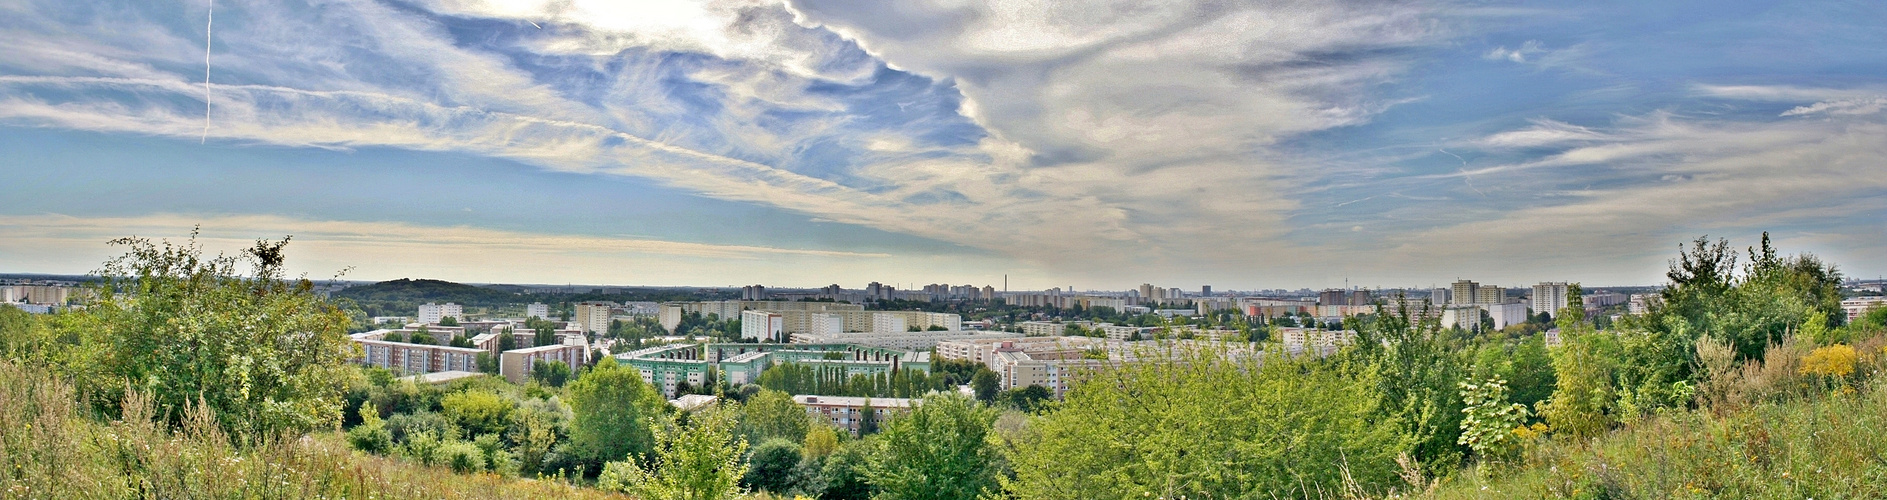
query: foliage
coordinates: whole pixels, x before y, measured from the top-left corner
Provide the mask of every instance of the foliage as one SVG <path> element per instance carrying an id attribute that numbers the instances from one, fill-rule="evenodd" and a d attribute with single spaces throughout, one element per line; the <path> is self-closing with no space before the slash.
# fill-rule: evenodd
<path id="1" fill-rule="evenodd" d="M 845 368 L 833 366 L 817 366 L 799 363 L 784 363 L 763 371 L 755 380 L 756 384 L 767 389 L 795 394 L 865 397 L 886 397 L 907 398 L 918 397 L 926 393 L 947 388 L 948 376 L 909 369 L 901 369 L 885 374 L 852 374 L 848 377 Z"/>
<path id="2" fill-rule="evenodd" d="M 531 378 L 538 382 L 551 387 L 561 387 L 569 380 L 571 373 L 571 366 L 561 361 L 545 361 L 539 360 L 532 364 Z"/>
<path id="3" fill-rule="evenodd" d="M 1836 379 L 1845 378 L 1854 372 L 1857 357 L 1855 351 L 1852 347 L 1842 344 L 1836 344 L 1815 349 L 1803 358 L 1799 370 L 1800 374 Z"/>
<path id="4" fill-rule="evenodd" d="M 821 491 L 820 497 L 829 500 L 865 500 L 871 498 L 874 491 L 865 473 L 876 442 L 860 440 L 847 442 L 830 455 L 824 458 L 817 477 L 818 486 Z"/>
<path id="5" fill-rule="evenodd" d="M 481 390 L 469 390 L 448 395 L 441 400 L 444 415 L 458 424 L 466 436 L 475 436 L 483 434 L 500 434 L 510 426 L 509 416 L 515 405 L 493 392 Z"/>
<path id="6" fill-rule="evenodd" d="M 891 500 L 902 499 L 970 500 L 997 491 L 997 473 L 1002 465 L 999 449 L 989 437 L 992 424 L 998 413 L 954 392 L 928 395 L 911 411 L 891 419 L 879 436 L 883 447 L 880 453 L 873 456 L 866 470 L 867 479 L 879 492 L 874 498 Z"/>
<path id="7" fill-rule="evenodd" d="M 762 442 L 753 449 L 747 461 L 748 469 L 740 482 L 750 489 L 777 493 L 789 493 L 801 489 L 805 474 L 800 467 L 803 450 L 798 443 L 778 438 L 773 438 Z"/>
<path id="8" fill-rule="evenodd" d="M 349 451 L 346 435 L 328 432 L 257 439 L 242 445 L 224 434 L 212 411 L 187 410 L 182 425 L 171 425 L 157 414 L 153 399 L 134 391 L 123 396 L 115 419 L 94 419 L 73 386 L 47 370 L 0 361 L 0 498 L 302 498 L 459 499 L 594 499 L 623 497 L 555 482 L 522 482 L 491 475 L 456 475 L 416 464 Z"/>
<path id="9" fill-rule="evenodd" d="M 823 458 L 837 451 L 840 445 L 838 433 L 832 426 L 821 424 L 814 424 L 805 435 L 803 451 L 807 458 Z"/>
<path id="10" fill-rule="evenodd" d="M 182 246 L 136 238 L 117 239 L 111 243 L 129 248 L 127 253 L 106 263 L 96 285 L 97 299 L 85 309 L 46 323 L 17 359 L 59 371 L 104 412 L 115 412 L 127 389 L 147 395 L 163 421 L 181 426 L 188 407 L 201 404 L 213 411 L 222 429 L 238 438 L 257 438 L 281 432 L 303 432 L 331 426 L 342 417 L 341 392 L 353 346 L 347 339 L 348 315 L 313 292 L 313 284 L 305 279 L 286 280 L 281 269 L 286 239 L 276 242 L 261 241 L 238 256 L 205 256 L 193 238 Z M 237 270 L 246 263 L 248 273 Z"/>
<path id="11" fill-rule="evenodd" d="M 693 414 L 691 425 L 682 426 L 674 416 L 654 419 L 655 450 L 647 460 L 612 461 L 606 465 L 598 479 L 598 488 L 622 492 L 649 499 L 715 500 L 734 497 L 739 491 L 738 480 L 746 474 L 747 466 L 740 461 L 747 448 L 747 442 L 735 433 L 736 419 L 732 412 L 724 409 L 712 409 Z"/>
<path id="12" fill-rule="evenodd" d="M 994 400 L 1000 389 L 999 386 L 1000 379 L 999 375 L 992 371 L 977 371 L 973 377 L 970 384 L 978 401 L 989 402 Z"/>
<path id="13" fill-rule="evenodd" d="M 1039 499 L 1313 497 L 1344 490 L 1346 481 L 1380 492 L 1396 481 L 1396 457 L 1409 448 L 1409 441 L 1395 421 L 1381 417 L 1379 385 L 1372 372 L 1354 376 L 1323 361 L 1290 359 L 1279 351 L 1269 352 L 1261 366 L 1209 352 L 1178 352 L 1173 360 L 1145 362 L 1094 373 L 1091 380 L 1072 389 L 1052 411 L 1030 420 L 1020 439 L 1008 448 L 1015 476 L 1003 482 L 1007 493 L 1020 498 Z"/>
<path id="14" fill-rule="evenodd" d="M 1053 395 L 1051 391 L 1042 386 L 1033 384 L 1026 387 L 1016 388 L 1000 392 L 995 399 L 995 404 L 1028 413 L 1032 413 L 1046 408 L 1048 403 L 1052 401 Z"/>
<path id="15" fill-rule="evenodd" d="M 1681 411 L 1655 414 L 1594 440 L 1550 440 L 1529 452 L 1520 467 L 1490 479 L 1467 478 L 1449 483 L 1431 496 L 1438 498 L 1874 498 L 1887 489 L 1887 480 L 1878 457 L 1887 455 L 1887 436 L 1878 431 L 1887 425 L 1887 387 L 1877 382 L 1857 394 L 1822 394 L 1760 403 L 1738 411 L 1724 413 Z"/>
<path id="16" fill-rule="evenodd" d="M 1593 436 L 1610 429 L 1615 417 L 1613 413 L 1615 390 L 1613 379 L 1620 348 L 1614 335 L 1598 332 L 1561 331 L 1562 346 L 1553 352 L 1553 364 L 1557 379 L 1557 389 L 1540 413 L 1554 430 L 1574 436 Z"/>
<path id="17" fill-rule="evenodd" d="M 394 445 L 391 433 L 387 431 L 384 423 L 371 403 L 367 403 L 360 408 L 359 413 L 362 423 L 349 430 L 347 434 L 349 443 L 353 448 L 377 455 L 383 455 L 392 451 Z"/>
<path id="18" fill-rule="evenodd" d="M 623 459 L 633 454 L 642 454 L 650 452 L 654 440 L 647 419 L 668 413 L 670 406 L 654 389 L 644 382 L 637 371 L 629 367 L 616 364 L 612 358 L 605 358 L 567 388 L 567 399 L 573 414 L 573 421 L 570 427 L 570 439 L 575 452 L 593 464 Z"/>
<path id="19" fill-rule="evenodd" d="M 805 408 L 796 403 L 790 394 L 773 390 L 763 390 L 750 397 L 741 407 L 740 433 L 751 443 L 763 443 L 771 439 L 782 439 L 796 443 L 806 441 L 809 430 L 816 424 Z"/>
<path id="20" fill-rule="evenodd" d="M 1393 313 L 1382 313 L 1357 327 L 1357 339 L 1353 347 L 1345 351 L 1346 368 L 1378 384 L 1375 394 L 1382 399 L 1378 408 L 1384 416 L 1401 426 L 1402 433 L 1415 441 L 1408 453 L 1431 474 L 1448 473 L 1460 463 L 1464 455 L 1459 439 L 1462 404 L 1456 385 L 1465 378 L 1466 362 L 1458 353 L 1471 352 L 1450 346 L 1437 318 L 1414 318 L 1407 309 Z"/>
<path id="21" fill-rule="evenodd" d="M 1514 443 L 1513 429 L 1522 427 L 1530 413 L 1525 405 L 1509 402 L 1505 382 L 1497 377 L 1474 382 L 1466 381 L 1460 383 L 1464 417 L 1460 424 L 1461 432 L 1458 443 L 1469 446 L 1477 456 L 1485 458 L 1503 457 L 1511 450 Z"/>

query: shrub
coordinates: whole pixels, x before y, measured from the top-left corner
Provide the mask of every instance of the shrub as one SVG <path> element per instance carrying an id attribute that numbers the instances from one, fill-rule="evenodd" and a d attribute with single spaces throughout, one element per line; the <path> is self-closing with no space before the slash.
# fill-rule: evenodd
<path id="1" fill-rule="evenodd" d="M 440 445 L 436 452 L 437 460 L 451 468 L 456 473 L 470 473 L 484 470 L 485 461 L 483 452 L 474 444 L 463 441 L 452 441 Z"/>
<path id="2" fill-rule="evenodd" d="M 1800 374 L 1836 379 L 1848 377 L 1854 372 L 1856 361 L 1856 352 L 1852 347 L 1842 344 L 1836 344 L 1815 349 L 1803 357 L 1799 370 Z"/>

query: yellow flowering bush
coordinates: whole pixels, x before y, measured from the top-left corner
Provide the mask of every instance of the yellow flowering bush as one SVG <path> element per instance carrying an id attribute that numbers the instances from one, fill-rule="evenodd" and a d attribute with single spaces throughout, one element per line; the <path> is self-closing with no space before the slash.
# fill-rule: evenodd
<path id="1" fill-rule="evenodd" d="M 1818 375 L 1832 377 L 1845 377 L 1853 373 L 1857 356 L 1853 348 L 1844 344 L 1837 344 L 1815 349 L 1803 358 L 1798 372 L 1805 375 Z"/>

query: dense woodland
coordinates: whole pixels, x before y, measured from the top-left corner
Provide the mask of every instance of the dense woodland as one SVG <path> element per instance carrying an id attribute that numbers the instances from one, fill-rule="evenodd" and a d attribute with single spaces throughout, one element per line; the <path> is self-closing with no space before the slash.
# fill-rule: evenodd
<path id="1" fill-rule="evenodd" d="M 242 256 L 209 258 L 194 246 L 120 239 L 127 252 L 100 270 L 99 300 L 82 310 L 40 317 L 0 306 L 0 494 L 10 498 L 125 497 L 606 497 L 715 499 L 751 496 L 896 499 L 937 498 L 1501 497 L 1658 498 L 1672 497 L 1867 498 L 1887 490 L 1887 421 L 1887 308 L 1845 324 L 1837 268 L 1810 255 L 1782 256 L 1765 241 L 1743 249 L 1700 237 L 1674 257 L 1660 306 L 1599 331 L 1576 304 L 1551 319 L 1564 344 L 1548 348 L 1540 324 L 1501 332 L 1445 330 L 1419 317 L 1379 314 L 1346 320 L 1359 342 L 1329 357 L 1291 357 L 1273 344 L 1260 358 L 1226 356 L 1209 342 L 1145 362 L 1094 372 L 1058 402 L 1039 387 L 1000 392 L 986 367 L 940 362 L 935 374 L 837 379 L 808 368 L 777 367 L 752 386 L 712 384 L 697 391 L 722 395 L 722 404 L 678 411 L 635 373 L 608 360 L 519 386 L 491 376 L 423 386 L 350 365 L 349 314 L 303 281 L 282 277 L 283 243 L 262 242 Z M 901 397 L 930 391 L 913 411 L 867 425 L 858 437 L 810 418 L 790 398 L 795 391 Z M 973 398 L 948 389 L 970 384 Z"/>

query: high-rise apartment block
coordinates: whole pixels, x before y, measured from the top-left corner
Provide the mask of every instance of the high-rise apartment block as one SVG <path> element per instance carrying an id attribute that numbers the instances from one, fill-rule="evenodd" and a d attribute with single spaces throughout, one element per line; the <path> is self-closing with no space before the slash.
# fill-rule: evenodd
<path id="1" fill-rule="evenodd" d="M 1567 296 L 1569 287 L 1568 282 L 1543 282 L 1533 286 L 1532 293 L 1531 307 L 1535 314 L 1542 313 L 1557 315 L 1559 311 L 1567 306 L 1568 302 Z"/>
<path id="2" fill-rule="evenodd" d="M 1343 289 L 1325 289 L 1319 293 L 1318 305 L 1344 305 L 1347 303 L 1344 290 Z"/>
<path id="3" fill-rule="evenodd" d="M 1474 303 L 1478 297 L 1477 291 L 1480 284 L 1470 280 L 1459 280 L 1452 284 L 1451 303 L 1466 304 Z"/>
<path id="4" fill-rule="evenodd" d="M 617 305 L 610 302 L 582 302 L 577 304 L 573 319 L 585 333 L 606 333 L 609 326 L 611 311 Z"/>
<path id="5" fill-rule="evenodd" d="M 446 317 L 451 317 L 456 320 L 463 319 L 463 313 L 462 306 L 454 303 L 436 304 L 431 302 L 418 306 L 418 321 L 427 324 L 438 324 Z"/>
<path id="6" fill-rule="evenodd" d="M 526 306 L 526 311 L 525 318 L 533 318 L 548 319 L 549 315 L 549 310 L 547 305 L 542 303 L 533 303 Z"/>
<path id="7" fill-rule="evenodd" d="M 1481 304 L 1500 304 L 1506 302 L 1505 289 L 1499 286 L 1487 285 L 1481 285 L 1476 288 L 1474 298 L 1474 303 Z"/>

